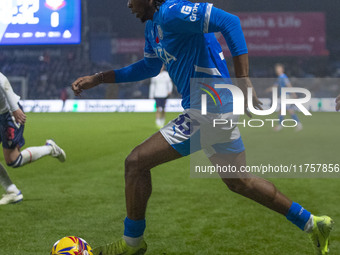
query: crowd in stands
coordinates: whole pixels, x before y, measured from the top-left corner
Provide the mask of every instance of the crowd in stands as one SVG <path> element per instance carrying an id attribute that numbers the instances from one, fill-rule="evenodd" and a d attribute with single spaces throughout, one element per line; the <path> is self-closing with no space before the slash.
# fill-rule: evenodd
<path id="1" fill-rule="evenodd" d="M 8 77 L 26 77 L 28 80 L 28 92 L 27 99 L 59 99 L 63 91 L 78 77 L 94 73 L 108 68 L 107 66 L 92 63 L 89 61 L 77 59 L 72 53 L 65 54 L 64 56 L 53 57 L 46 53 L 40 56 L 29 57 L 25 58 L 14 56 L 6 56 L 0 54 L 0 71 Z M 105 88 L 99 87 L 86 94 L 86 97 L 91 98 L 101 98 L 105 96 Z"/>
<path id="2" fill-rule="evenodd" d="M 68 86 L 78 77 L 118 67 L 107 63 L 103 64 L 93 63 L 87 58 L 80 57 L 70 51 L 62 51 L 58 54 L 51 55 L 47 51 L 38 56 L 35 54 L 29 54 L 25 57 L 7 52 L 0 52 L 0 72 L 9 77 L 15 76 L 28 78 L 28 90 L 27 99 L 58 99 L 72 96 L 69 90 L 65 93 Z M 292 84 L 298 87 L 300 80 L 296 78 L 312 78 L 308 88 L 314 97 L 332 97 L 336 94 L 340 94 L 340 84 L 334 78 L 340 78 L 340 61 L 330 61 L 326 58 L 315 59 L 286 59 L 282 61 L 285 65 L 287 75 L 291 78 Z M 105 85 L 84 93 L 83 98 L 92 99 L 115 98 L 125 99 L 134 98 L 148 98 L 149 81 L 144 81 L 131 84 L 123 84 L 111 86 Z M 278 61 L 274 58 L 257 58 L 250 61 L 251 77 L 258 77 L 275 78 L 273 65 Z M 261 86 L 256 89 L 259 96 L 262 97 L 268 96 L 264 92 L 266 88 Z M 171 97 L 179 97 L 179 94 L 175 91 Z M 233 74 L 232 65 L 230 65 L 230 73 Z"/>

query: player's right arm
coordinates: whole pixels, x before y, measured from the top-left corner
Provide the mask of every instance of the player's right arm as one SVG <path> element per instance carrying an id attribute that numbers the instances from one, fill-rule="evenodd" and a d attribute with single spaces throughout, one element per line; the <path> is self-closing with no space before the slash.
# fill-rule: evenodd
<path id="1" fill-rule="evenodd" d="M 156 84 L 154 83 L 156 83 L 155 78 L 152 78 L 151 81 L 149 89 L 149 98 L 152 99 L 154 98 L 154 93 Z"/>
<path id="2" fill-rule="evenodd" d="M 95 75 L 80 77 L 76 81 L 72 83 L 72 88 L 76 96 L 79 96 L 82 92 L 84 90 L 90 89 L 102 83 L 122 83 L 139 81 L 147 79 L 156 76 L 159 72 L 162 66 L 162 62 L 158 59 L 154 58 L 143 57 L 145 58 L 131 65 L 121 69 L 108 71 L 95 74 Z"/>
<path id="3" fill-rule="evenodd" d="M 265 90 L 265 93 L 271 93 L 272 92 L 274 88 L 278 88 L 278 84 L 276 82 L 273 86 L 269 87 Z"/>
<path id="4" fill-rule="evenodd" d="M 168 96 L 170 96 L 173 90 L 173 84 L 171 79 L 169 75 L 167 73 L 167 84 L 168 92 Z"/>
<path id="5" fill-rule="evenodd" d="M 145 38 L 146 42 L 145 41 L 144 57 L 143 59 L 133 64 L 118 70 L 112 70 L 95 74 L 96 75 L 87 76 L 78 78 L 72 85 L 72 88 L 76 96 L 79 96 L 83 91 L 94 87 L 102 83 L 123 83 L 139 81 L 147 79 L 158 75 L 163 65 L 162 61 L 158 58 L 146 36 Z"/>
<path id="6" fill-rule="evenodd" d="M 338 97 L 336 99 L 336 111 L 339 111 L 340 109 L 340 95 L 338 95 Z"/>

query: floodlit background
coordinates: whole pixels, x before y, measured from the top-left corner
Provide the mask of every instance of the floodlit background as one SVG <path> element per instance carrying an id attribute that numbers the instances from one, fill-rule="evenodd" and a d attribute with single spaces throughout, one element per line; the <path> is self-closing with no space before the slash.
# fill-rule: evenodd
<path id="1" fill-rule="evenodd" d="M 21 96 L 28 119 L 25 129 L 26 147 L 44 144 L 46 139 L 53 138 L 65 149 L 68 159 L 63 165 L 50 157 L 19 169 L 8 169 L 9 174 L 24 195 L 24 203 L 0 207 L 0 255 L 27 255 L 48 254 L 54 242 L 66 235 L 78 235 L 95 247 L 121 238 L 125 214 L 124 183 L 124 160 L 131 150 L 157 130 L 154 124 L 154 101 L 148 99 L 150 80 L 129 84 L 106 84 L 84 93 L 83 98 L 74 98 L 69 85 L 78 77 L 125 66 L 143 57 L 144 37 L 144 25 L 129 12 L 126 1 L 109 0 L 57 1 L 55 5 L 46 5 L 44 0 L 26 0 L 22 9 L 30 14 L 24 18 L 12 7 L 20 1 L 0 0 L 0 71 L 9 77 L 14 90 Z M 284 64 L 293 85 L 299 86 L 299 78 L 312 80 L 303 86 L 311 91 L 315 105 L 312 118 L 299 114 L 305 129 L 297 133 L 289 129 L 278 133 L 267 127 L 256 129 L 240 128 L 247 151 L 248 165 L 272 164 L 339 163 L 339 114 L 328 110 L 334 108 L 334 99 L 340 92 L 340 22 L 340 1 L 215 0 L 214 5 L 240 17 L 249 48 L 251 77 L 275 79 L 274 65 L 279 62 Z M 145 237 L 149 246 L 148 254 L 186 255 L 221 254 L 235 255 L 312 254 L 313 250 L 306 235 L 282 217 L 261 206 L 228 191 L 226 186 L 218 179 L 190 178 L 190 159 L 184 158 L 152 169 L 154 187 L 147 213 L 148 226 Z M 272 180 L 281 191 L 313 213 L 319 215 L 329 215 L 340 224 L 339 191 L 339 179 L 304 178 L 294 179 L 276 178 Z M 181 110 L 178 93 L 174 90 L 167 105 L 167 121 L 176 117 Z M 331 254 L 340 254 L 340 232 L 337 227 L 331 237 Z M 254 82 L 256 90 L 260 98 L 270 97 L 265 91 L 267 87 Z M 224 41 L 220 38 L 232 76 L 232 62 Z M 278 118 L 275 113 L 270 118 Z M 16 24 L 20 20 L 23 25 Z"/>
<path id="2" fill-rule="evenodd" d="M 129 10 L 125 1 L 102 0 L 98 2 L 93 0 L 81 1 L 66 1 L 65 5 L 57 5 L 54 10 L 45 6 L 45 1 L 40 0 L 39 10 L 32 14 L 39 18 L 38 24 L 29 24 L 30 20 L 24 20 L 25 25 L 5 25 L 11 16 L 0 15 L 0 71 L 11 77 L 14 85 L 18 86 L 17 91 L 26 99 L 59 99 L 63 97 L 72 98 L 72 93 L 66 89 L 76 77 L 114 68 L 123 67 L 143 57 L 144 35 L 144 26 Z M 289 77 L 340 77 L 340 18 L 337 12 L 340 7 L 340 1 L 328 1 L 324 2 L 303 0 L 297 1 L 224 1 L 213 1 L 214 5 L 240 17 L 248 44 L 250 59 L 250 73 L 252 77 L 263 78 L 275 77 L 273 64 L 279 62 L 286 66 L 286 72 Z M 84 98 L 131 99 L 148 98 L 149 80 L 128 85 L 102 86 L 86 94 Z M 331 97 L 340 92 L 340 85 L 324 86 L 320 83 L 309 88 L 314 97 Z M 231 71 L 232 63 L 224 41 L 221 37 L 221 42 Z M 19 13 L 12 13 L 12 23 L 17 21 Z M 64 36 L 64 32 L 73 32 L 68 42 Z M 262 88 L 257 90 L 260 97 L 267 96 Z M 0 8 L 0 13 L 9 13 L 3 4 Z M 25 81 L 27 89 L 21 92 L 21 85 Z M 13 35 L 14 30 L 19 38 L 5 38 Z M 172 98 L 179 98 L 178 93 L 174 92 Z M 53 21 L 57 15 L 59 22 Z M 5 4 L 13 1 L 4 0 Z M 32 37 L 26 38 L 30 32 Z M 34 11 L 32 5 L 27 5 Z M 81 44 L 75 44 L 79 39 Z M 32 0 L 27 2 L 38 2 Z"/>

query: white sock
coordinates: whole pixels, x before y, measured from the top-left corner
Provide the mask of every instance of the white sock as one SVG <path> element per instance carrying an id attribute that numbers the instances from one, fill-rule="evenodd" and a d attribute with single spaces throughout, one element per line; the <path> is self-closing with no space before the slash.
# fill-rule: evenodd
<path id="1" fill-rule="evenodd" d="M 6 190 L 7 193 L 13 193 L 18 194 L 20 192 L 18 188 L 17 188 L 15 184 L 11 184 Z"/>
<path id="2" fill-rule="evenodd" d="M 313 229 L 314 223 L 313 216 L 312 213 L 304 228 L 304 231 L 308 233 L 311 233 Z"/>
<path id="3" fill-rule="evenodd" d="M 143 236 L 142 236 L 135 238 L 129 237 L 124 235 L 123 238 L 126 241 L 127 245 L 134 247 L 136 247 L 140 244 L 143 239 Z"/>
<path id="4" fill-rule="evenodd" d="M 45 146 L 34 147 L 30 147 L 26 149 L 21 152 L 22 158 L 22 160 L 20 166 L 25 165 L 23 164 L 29 163 L 35 161 L 44 156 L 49 155 L 51 154 L 52 150 L 52 146 L 48 145 L 43 145 Z"/>
<path id="5" fill-rule="evenodd" d="M 8 187 L 13 184 L 6 170 L 2 164 L 0 162 L 0 184 L 3 188 L 3 189 L 7 191 Z"/>
<path id="6" fill-rule="evenodd" d="M 161 121 L 158 117 L 156 120 L 156 125 L 158 126 L 162 125 L 161 124 L 160 125 Z"/>
<path id="7" fill-rule="evenodd" d="M 161 118 L 160 121 L 160 125 L 163 126 L 164 126 L 165 122 L 165 118 Z"/>

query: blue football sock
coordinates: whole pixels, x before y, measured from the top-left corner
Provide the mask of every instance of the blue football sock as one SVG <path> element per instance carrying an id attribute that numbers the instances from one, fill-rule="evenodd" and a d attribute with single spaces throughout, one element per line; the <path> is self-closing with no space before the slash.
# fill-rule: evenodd
<path id="1" fill-rule="evenodd" d="M 281 124 L 284 119 L 284 116 L 283 115 L 279 115 L 280 126 L 281 125 L 283 124 Z"/>
<path id="2" fill-rule="evenodd" d="M 127 217 L 126 217 L 124 221 L 124 225 L 125 227 L 124 232 L 124 236 L 135 238 L 142 236 L 146 227 L 146 223 L 145 219 L 136 221 L 132 220 Z"/>
<path id="3" fill-rule="evenodd" d="M 296 114 L 292 114 L 291 116 L 298 124 L 300 122 L 299 119 Z"/>
<path id="4" fill-rule="evenodd" d="M 298 227 L 303 230 L 311 215 L 311 213 L 303 208 L 302 206 L 297 203 L 293 202 L 293 203 L 287 215 L 286 214 L 286 218 Z"/>

